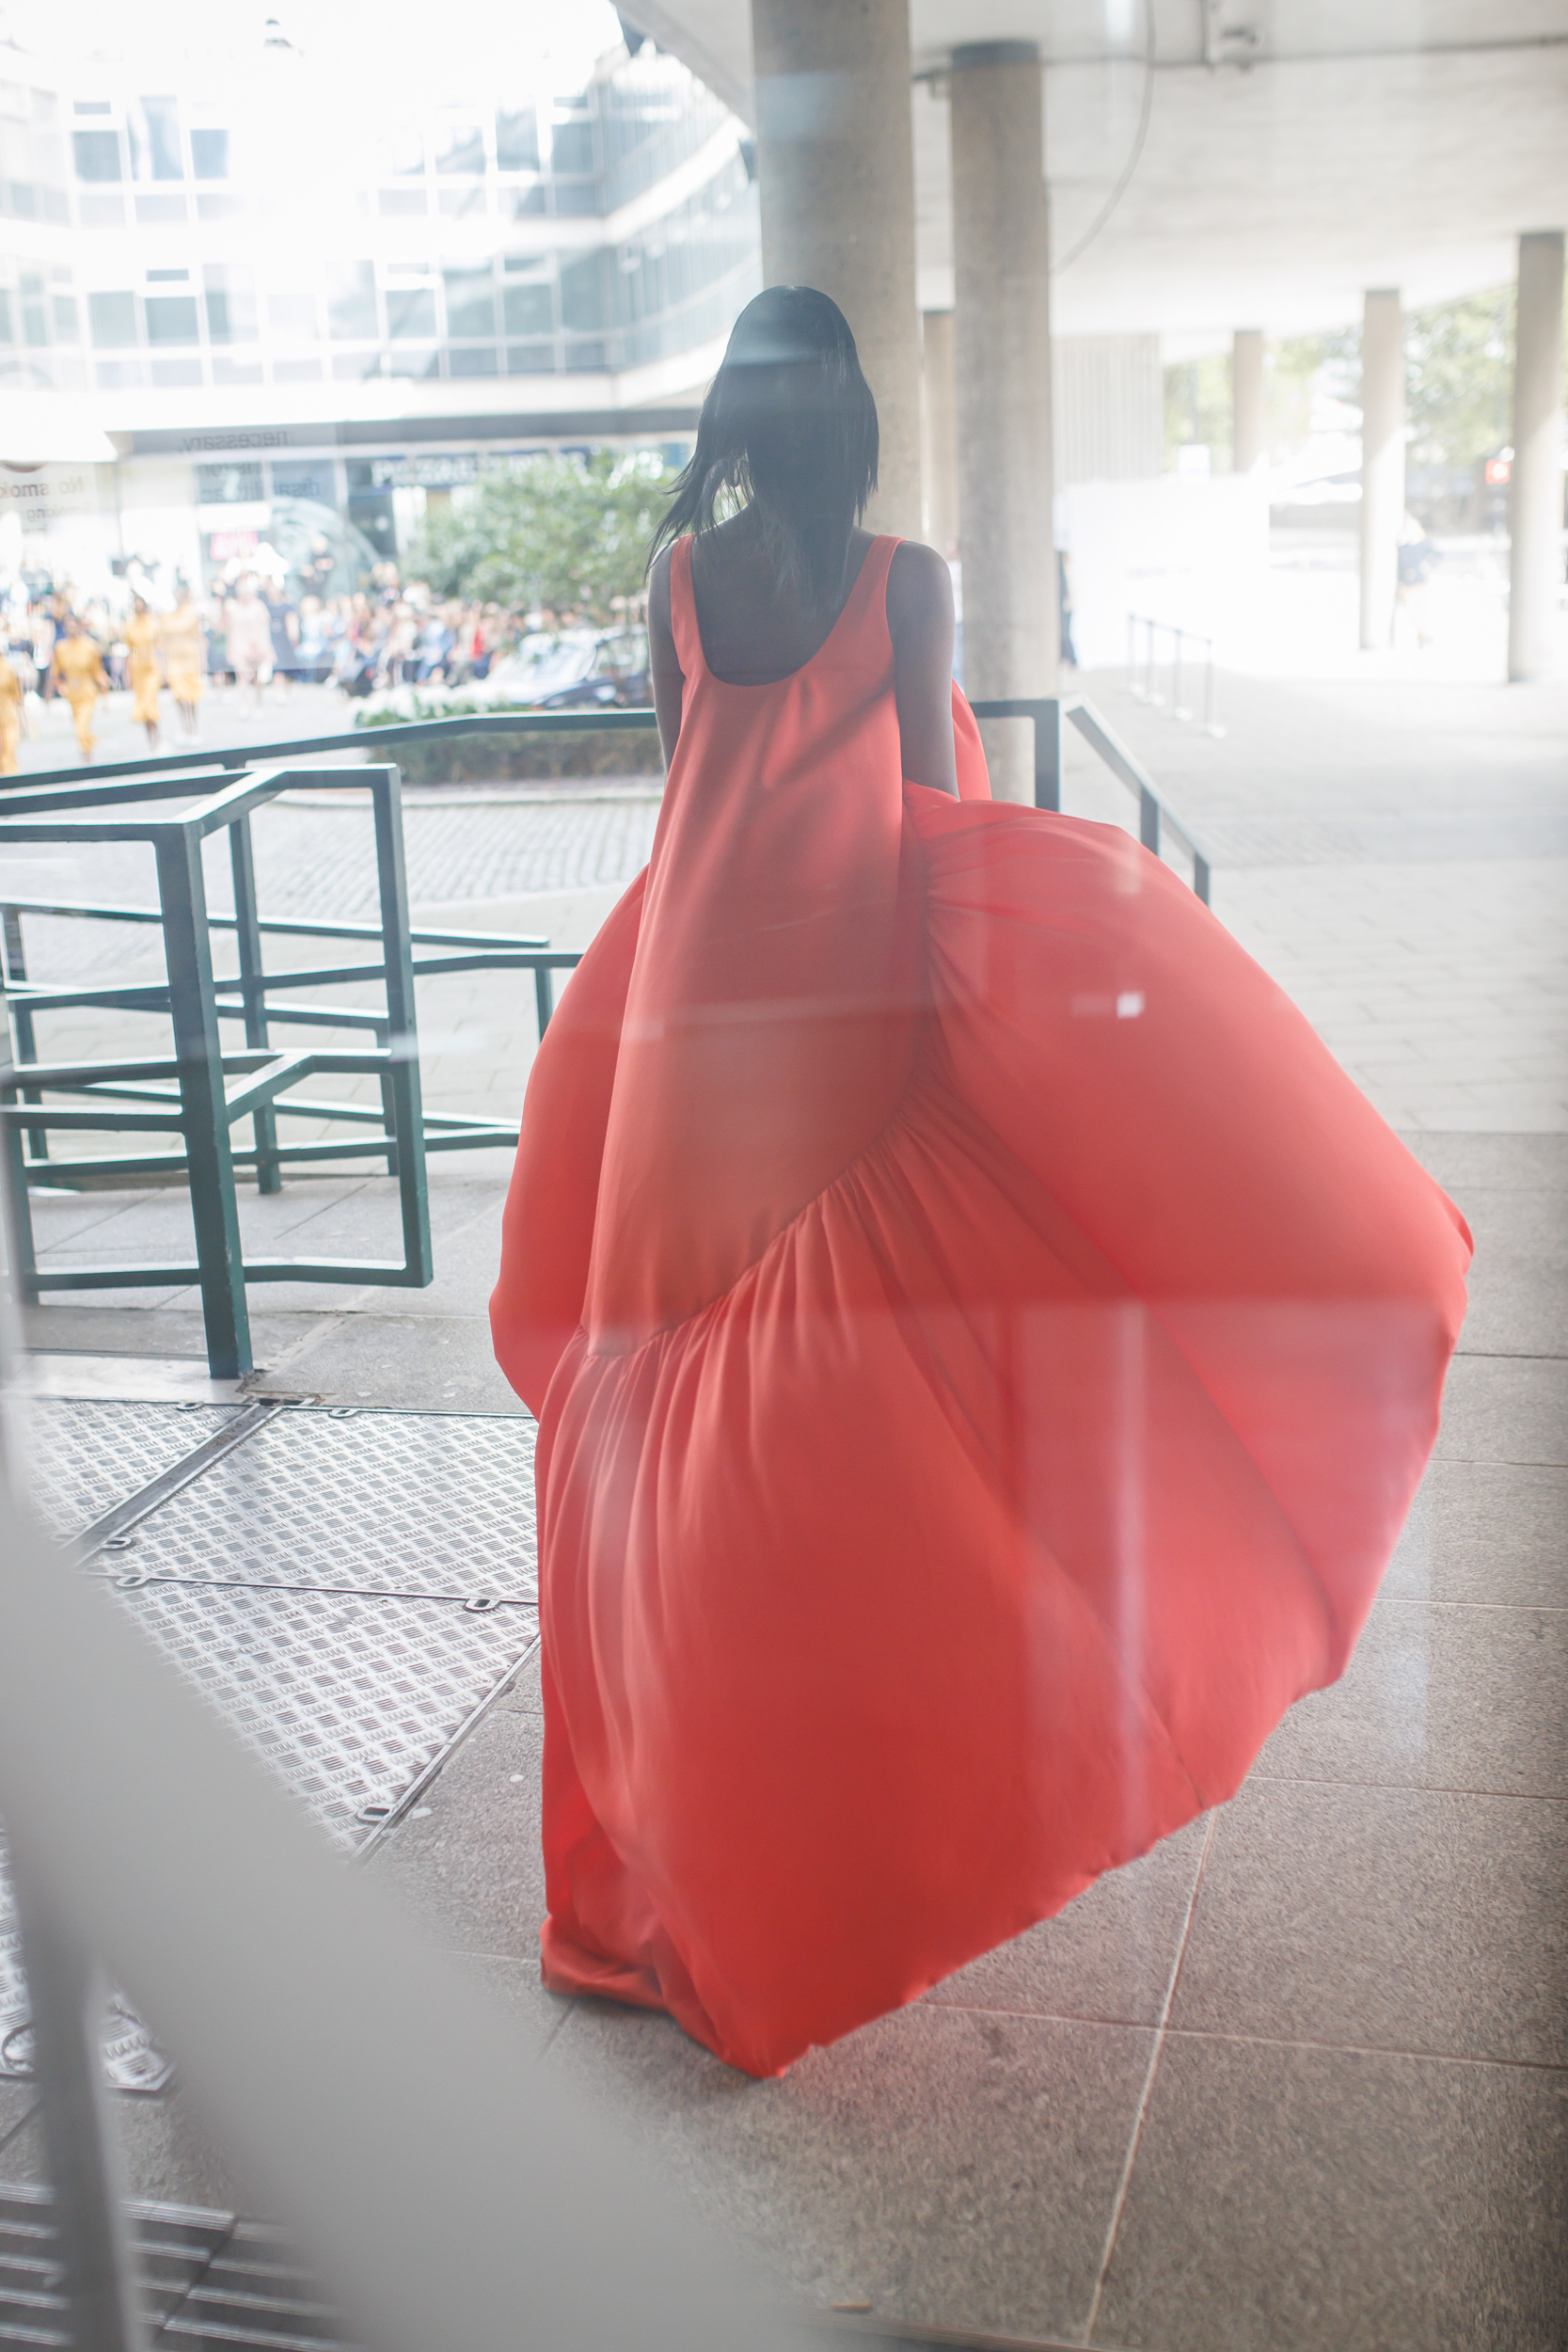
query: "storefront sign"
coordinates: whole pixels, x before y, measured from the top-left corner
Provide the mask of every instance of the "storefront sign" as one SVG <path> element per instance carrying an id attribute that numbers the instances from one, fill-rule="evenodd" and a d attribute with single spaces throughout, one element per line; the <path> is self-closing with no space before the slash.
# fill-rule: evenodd
<path id="1" fill-rule="evenodd" d="M 44 533 L 68 517 L 97 515 L 104 509 L 99 494 L 98 470 L 94 466 L 40 465 L 25 466 L 0 462 L 0 515 L 16 514 L 25 535 Z"/>

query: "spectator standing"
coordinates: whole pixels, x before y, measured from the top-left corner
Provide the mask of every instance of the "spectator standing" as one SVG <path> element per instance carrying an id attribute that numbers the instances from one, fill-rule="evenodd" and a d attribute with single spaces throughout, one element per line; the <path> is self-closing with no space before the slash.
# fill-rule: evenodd
<path id="1" fill-rule="evenodd" d="M 242 700 L 247 689 L 253 698 L 252 707 L 259 712 L 262 705 L 262 689 L 272 675 L 273 645 L 270 612 L 259 593 L 255 575 L 245 572 L 236 581 L 234 593 L 225 605 L 226 661 Z"/>
<path id="2" fill-rule="evenodd" d="M 273 675 L 278 684 L 280 699 L 288 699 L 298 665 L 300 621 L 297 609 L 288 596 L 285 583 L 277 580 L 263 596 L 269 622 Z"/>

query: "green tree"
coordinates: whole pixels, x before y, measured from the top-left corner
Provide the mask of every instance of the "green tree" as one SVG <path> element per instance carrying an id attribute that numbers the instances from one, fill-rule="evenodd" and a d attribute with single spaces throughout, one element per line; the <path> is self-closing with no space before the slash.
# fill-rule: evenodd
<path id="1" fill-rule="evenodd" d="M 1474 465 L 1511 438 L 1514 289 L 1505 288 L 1408 313 L 1404 325 L 1407 422 L 1411 455 L 1419 461 L 1457 467 Z"/>
<path id="2" fill-rule="evenodd" d="M 409 556 L 409 573 L 427 580 L 437 596 L 462 596 L 602 627 L 639 610 L 649 542 L 664 509 L 663 492 L 674 477 L 657 452 L 600 452 L 588 455 L 542 455 L 496 468 L 428 515 L 420 542 Z"/>

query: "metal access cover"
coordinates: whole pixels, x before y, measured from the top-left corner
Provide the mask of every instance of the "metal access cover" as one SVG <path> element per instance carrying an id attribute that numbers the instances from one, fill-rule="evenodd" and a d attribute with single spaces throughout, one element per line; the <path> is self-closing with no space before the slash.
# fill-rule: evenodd
<path id="1" fill-rule="evenodd" d="M 534 1423 L 526 1418 L 293 1409 L 279 1416 L 163 1506 L 138 1531 L 134 1553 L 119 1555 L 118 1565 L 152 1578 L 529 1603 L 536 1598 L 536 1538 L 533 1496 Z"/>
<path id="2" fill-rule="evenodd" d="M 75 1534 L 171 1467 L 233 1418 L 233 1406 L 165 1403 L 122 1403 L 32 1398 L 20 1400 L 30 1501 L 41 1520 L 60 1537 Z"/>
<path id="3" fill-rule="evenodd" d="M 538 1638 L 532 1422 L 526 1418 L 294 1409 L 269 1420 L 166 1499 L 88 1563 L 138 1624 L 342 1848 L 361 1846 L 409 1794 Z M 222 1430 L 233 1408 L 47 1400 L 32 1426 L 38 1478 L 59 1531 L 72 1534 L 154 1481 Z M 0 2074 L 27 2074 L 26 2001 L 14 1917 L 0 1852 Z M 171 2071 L 140 2023 L 120 2001 L 104 2047 L 109 2080 L 122 2090 L 156 2090 Z"/>

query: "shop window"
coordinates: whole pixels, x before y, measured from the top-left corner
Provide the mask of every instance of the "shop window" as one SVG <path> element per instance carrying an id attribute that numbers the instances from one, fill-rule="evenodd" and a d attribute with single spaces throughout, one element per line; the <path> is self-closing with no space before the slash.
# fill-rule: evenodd
<path id="1" fill-rule="evenodd" d="M 92 183 L 119 183 L 122 177 L 119 141 L 118 132 L 111 130 L 73 131 L 72 145 L 75 172 L 80 181 Z"/>
<path id="2" fill-rule="evenodd" d="M 191 134 L 193 169 L 195 178 L 201 181 L 223 180 L 229 178 L 229 131 L 223 128 L 194 128 Z"/>
<path id="3" fill-rule="evenodd" d="M 241 460 L 230 462 L 198 464 L 196 468 L 198 500 L 199 504 L 248 504 L 261 501 L 263 498 L 262 469 L 260 460 Z"/>
<path id="4" fill-rule="evenodd" d="M 452 337 L 491 337 L 496 331 L 494 280 L 487 270 L 449 270 L 444 273 L 448 336 Z"/>
<path id="5" fill-rule="evenodd" d="M 433 341 L 436 333 L 435 291 L 427 289 L 397 288 L 387 291 L 388 335 L 391 341 Z"/>
<path id="6" fill-rule="evenodd" d="M 198 306 L 195 294 L 147 296 L 145 303 L 149 344 L 162 346 L 193 344 L 198 342 Z"/>
<path id="7" fill-rule="evenodd" d="M 128 292 L 116 293 L 92 293 L 87 296 L 91 342 L 96 349 L 106 350 L 134 348 L 137 342 L 135 295 Z"/>
<path id="8" fill-rule="evenodd" d="M 532 107 L 512 110 L 499 110 L 496 117 L 497 167 L 503 171 L 538 170 L 540 161 L 536 113 Z"/>

